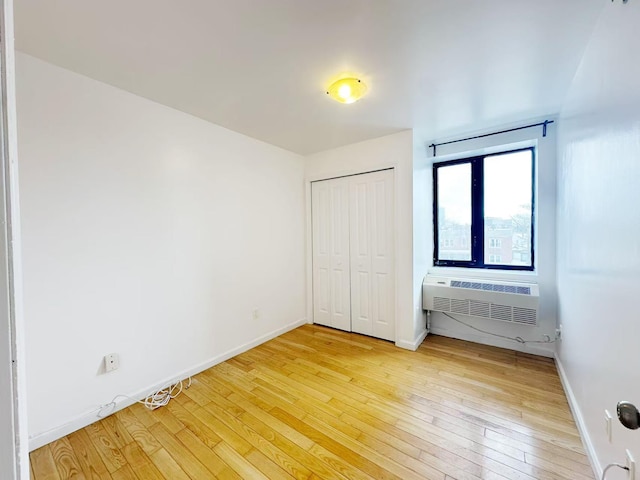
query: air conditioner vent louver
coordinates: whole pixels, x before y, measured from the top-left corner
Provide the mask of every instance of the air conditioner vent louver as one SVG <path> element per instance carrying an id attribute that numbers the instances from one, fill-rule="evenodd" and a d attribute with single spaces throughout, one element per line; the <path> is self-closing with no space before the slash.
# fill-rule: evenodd
<path id="1" fill-rule="evenodd" d="M 523 325 L 537 325 L 538 316 L 538 286 L 534 284 L 521 284 L 509 282 L 471 281 L 432 276 L 428 275 L 425 279 L 423 285 L 423 308 L 427 310 L 439 311 L 510 322 Z"/>
<path id="2" fill-rule="evenodd" d="M 449 298 L 435 297 L 434 300 L 434 310 L 447 312 L 451 310 L 450 304 L 451 302 Z"/>
<path id="3" fill-rule="evenodd" d="M 471 300 L 470 303 L 470 315 L 475 316 L 481 317 L 490 318 L 490 303 L 481 301 Z"/>
<path id="4" fill-rule="evenodd" d="M 467 315 L 469 315 L 469 300 L 468 300 L 451 299 L 451 312 L 456 313 Z"/>
<path id="5" fill-rule="evenodd" d="M 492 319 L 507 321 L 512 321 L 512 307 L 510 306 L 495 304 L 491 303 L 491 312 L 490 314 Z"/>
<path id="6" fill-rule="evenodd" d="M 513 309 L 513 321 L 516 323 L 526 324 L 531 325 L 535 325 L 537 321 L 537 313 L 534 309 L 515 307 Z"/>
<path id="7" fill-rule="evenodd" d="M 531 287 L 522 286 L 475 282 L 452 280 L 449 286 L 456 288 L 461 288 L 479 290 L 512 293 L 524 295 L 531 295 Z"/>

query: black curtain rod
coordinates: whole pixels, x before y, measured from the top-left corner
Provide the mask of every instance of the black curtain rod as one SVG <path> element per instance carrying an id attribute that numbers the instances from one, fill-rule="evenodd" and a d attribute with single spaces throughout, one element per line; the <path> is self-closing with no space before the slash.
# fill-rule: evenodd
<path id="1" fill-rule="evenodd" d="M 555 122 L 552 120 L 546 120 L 543 122 L 504 130 L 481 135 L 459 139 L 446 142 L 438 143 L 433 143 L 428 147 L 433 149 L 433 157 L 436 157 L 436 148 L 439 146 L 451 144 L 470 140 L 477 139 L 500 134 L 531 128 L 541 126 L 543 127 L 543 137 L 547 137 L 547 126 Z"/>

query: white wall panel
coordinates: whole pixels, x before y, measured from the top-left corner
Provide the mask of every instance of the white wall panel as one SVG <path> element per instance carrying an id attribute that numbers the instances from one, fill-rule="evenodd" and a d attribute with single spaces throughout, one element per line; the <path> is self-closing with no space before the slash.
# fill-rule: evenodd
<path id="1" fill-rule="evenodd" d="M 17 69 L 19 137 L 23 234 L 25 319 L 27 326 L 28 376 L 30 435 L 42 440 L 56 435 L 95 417 L 95 409 L 119 394 L 135 394 L 243 348 L 305 320 L 304 197 L 304 165 L 301 157 L 25 55 L 19 55 Z M 112 351 L 120 354 L 120 370 L 103 375 L 102 356 Z"/>
<path id="2" fill-rule="evenodd" d="M 640 172 L 640 65 L 637 58 L 640 41 L 640 4 L 633 2 L 626 4 L 616 1 L 605 5 L 561 113 L 559 134 L 558 263 L 559 320 L 563 328 L 563 340 L 558 346 L 558 353 L 572 396 L 573 405 L 588 448 L 596 460 L 596 471 L 613 461 L 624 463 L 624 449 L 630 448 L 637 462 L 640 458 L 640 431 L 628 431 L 614 419 L 612 444 L 608 441 L 604 426 L 604 410 L 608 409 L 615 417 L 616 402 L 627 400 L 640 405 L 640 365 L 638 301 L 640 290 L 640 191 L 638 187 Z M 606 479 L 627 479 L 627 473 L 613 470 Z"/>

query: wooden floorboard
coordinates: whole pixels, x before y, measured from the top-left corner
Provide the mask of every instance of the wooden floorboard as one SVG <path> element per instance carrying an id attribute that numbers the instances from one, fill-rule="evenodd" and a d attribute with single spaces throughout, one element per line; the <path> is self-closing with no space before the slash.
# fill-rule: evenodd
<path id="1" fill-rule="evenodd" d="M 593 480 L 593 476 L 552 359 L 430 335 L 415 353 L 400 349 L 388 342 L 308 324 L 194 376 L 191 387 L 164 407 L 152 412 L 137 404 L 31 453 L 32 480 L 63 479 L 276 479 L 473 480 L 477 479 L 526 480 Z"/>

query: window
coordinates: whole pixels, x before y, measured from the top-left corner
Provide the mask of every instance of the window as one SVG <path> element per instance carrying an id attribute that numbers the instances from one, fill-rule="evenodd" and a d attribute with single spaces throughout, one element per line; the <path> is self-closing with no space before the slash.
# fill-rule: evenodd
<path id="1" fill-rule="evenodd" d="M 434 164 L 434 265 L 513 270 L 534 270 L 534 148 L 528 148 L 503 153 L 474 157 Z"/>

